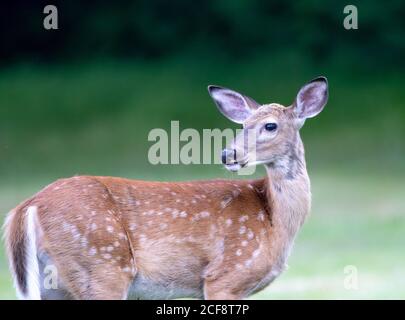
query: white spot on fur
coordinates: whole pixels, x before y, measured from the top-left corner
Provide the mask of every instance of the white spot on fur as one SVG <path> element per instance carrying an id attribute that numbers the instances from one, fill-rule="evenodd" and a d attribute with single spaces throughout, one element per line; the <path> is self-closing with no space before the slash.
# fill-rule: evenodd
<path id="1" fill-rule="evenodd" d="M 74 239 L 75 241 L 76 239 L 76 241 L 80 239 L 81 235 L 77 227 L 73 225 L 71 225 L 71 233 Z"/>
<path id="2" fill-rule="evenodd" d="M 206 211 L 202 211 L 201 213 L 200 211 L 200 216 L 203 218 L 208 218 L 210 216 L 210 212 Z"/>
<path id="3" fill-rule="evenodd" d="M 137 224 L 135 223 L 130 223 L 130 225 L 129 229 L 132 231 L 133 231 L 137 228 Z"/>
<path id="4" fill-rule="evenodd" d="M 250 240 L 252 240 L 254 238 L 254 234 L 252 230 L 250 229 L 249 229 L 247 234 L 247 238 Z"/>
<path id="5" fill-rule="evenodd" d="M 239 220 L 240 223 L 246 222 L 249 218 L 248 215 L 244 215 L 240 217 Z"/>
<path id="6" fill-rule="evenodd" d="M 172 212 L 172 216 L 173 218 L 177 218 L 177 217 L 179 213 L 180 212 L 176 209 L 173 209 Z"/>
<path id="7" fill-rule="evenodd" d="M 235 198 L 239 196 L 240 194 L 240 190 L 233 190 L 232 193 L 233 197 Z"/>
<path id="8" fill-rule="evenodd" d="M 238 256 L 241 256 L 242 254 L 242 250 L 240 249 L 239 248 L 236 252 L 237 257 Z"/>
<path id="9" fill-rule="evenodd" d="M 88 239 L 87 238 L 83 236 L 81 239 L 81 243 L 82 247 L 87 247 L 88 243 Z"/>
<path id="10" fill-rule="evenodd" d="M 161 223 L 160 226 L 161 231 L 162 230 L 166 229 L 168 225 L 165 223 Z"/>
<path id="11" fill-rule="evenodd" d="M 109 226 L 106 227 L 106 230 L 110 233 L 111 233 L 115 230 L 114 229 L 113 227 L 109 225 Z"/>
<path id="12" fill-rule="evenodd" d="M 89 255 L 92 256 L 93 256 L 97 253 L 97 249 L 95 247 L 91 247 L 89 251 Z"/>
<path id="13" fill-rule="evenodd" d="M 70 224 L 64 221 L 63 220 L 62 227 L 63 231 L 67 232 L 68 231 L 70 230 Z"/>
<path id="14" fill-rule="evenodd" d="M 131 272 L 131 271 L 130 267 L 127 266 L 121 269 L 123 272 Z"/>
<path id="15" fill-rule="evenodd" d="M 185 211 L 181 211 L 180 213 L 180 217 L 184 217 L 183 218 L 187 217 L 187 212 Z"/>
<path id="16" fill-rule="evenodd" d="M 107 249 L 108 252 L 110 252 L 114 250 L 114 247 L 112 246 L 108 246 Z"/>
<path id="17" fill-rule="evenodd" d="M 245 247 L 248 245 L 248 241 L 244 240 L 241 242 L 241 244 L 244 248 Z"/>
<path id="18" fill-rule="evenodd" d="M 112 257 L 112 255 L 108 253 L 102 255 L 104 259 L 111 259 Z"/>
<path id="19" fill-rule="evenodd" d="M 231 219 L 227 219 L 225 222 L 227 227 L 228 227 L 232 225 L 232 220 Z"/>
<path id="20" fill-rule="evenodd" d="M 241 226 L 239 230 L 239 234 L 244 234 L 246 231 L 246 227 L 245 226 Z"/>

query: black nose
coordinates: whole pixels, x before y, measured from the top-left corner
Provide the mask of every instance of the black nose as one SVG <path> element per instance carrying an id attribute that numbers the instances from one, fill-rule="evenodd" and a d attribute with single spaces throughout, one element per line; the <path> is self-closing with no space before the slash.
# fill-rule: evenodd
<path id="1" fill-rule="evenodd" d="M 234 154 L 235 156 L 235 150 L 231 149 L 224 149 L 222 152 L 222 163 L 224 164 L 228 164 L 228 159 L 231 158 L 231 159 L 235 160 L 234 157 L 235 159 Z"/>

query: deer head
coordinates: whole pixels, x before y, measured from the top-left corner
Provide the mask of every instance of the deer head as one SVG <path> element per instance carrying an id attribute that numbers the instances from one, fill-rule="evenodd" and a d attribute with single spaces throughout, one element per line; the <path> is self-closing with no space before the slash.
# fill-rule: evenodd
<path id="1" fill-rule="evenodd" d="M 328 85 L 326 77 L 318 77 L 304 85 L 299 91 L 292 105 L 288 107 L 275 103 L 261 105 L 249 97 L 229 89 L 210 85 L 208 89 L 211 96 L 222 114 L 235 123 L 242 124 L 243 129 L 235 138 L 222 152 L 222 161 L 227 169 L 231 171 L 237 171 L 243 167 L 261 164 L 266 164 L 276 167 L 283 167 L 286 162 L 292 156 L 292 150 L 300 152 L 302 143 L 298 133 L 307 118 L 312 118 L 321 112 L 328 100 Z"/>

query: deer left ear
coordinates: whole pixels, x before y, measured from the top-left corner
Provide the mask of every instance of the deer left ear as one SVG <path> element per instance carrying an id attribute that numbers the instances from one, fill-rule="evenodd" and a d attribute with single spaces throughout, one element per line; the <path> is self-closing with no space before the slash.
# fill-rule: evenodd
<path id="1" fill-rule="evenodd" d="M 251 98 L 230 89 L 212 85 L 208 86 L 209 95 L 210 94 L 221 113 L 225 115 L 227 118 L 236 123 L 242 124 L 254 111 L 260 107 L 258 103 Z"/>
<path id="2" fill-rule="evenodd" d="M 294 104 L 296 109 L 296 113 L 300 119 L 312 118 L 321 112 L 326 104 L 328 99 L 328 83 L 326 77 L 319 77 L 312 80 L 302 87 L 298 93 Z"/>

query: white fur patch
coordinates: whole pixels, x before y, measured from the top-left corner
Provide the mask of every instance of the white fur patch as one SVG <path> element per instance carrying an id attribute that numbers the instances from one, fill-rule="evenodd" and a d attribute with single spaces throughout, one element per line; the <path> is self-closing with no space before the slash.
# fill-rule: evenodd
<path id="1" fill-rule="evenodd" d="M 91 247 L 93 248 L 90 248 L 89 253 L 90 256 L 94 256 L 97 252 L 97 249 L 95 247 Z"/>
<path id="2" fill-rule="evenodd" d="M 37 227 L 37 206 L 29 206 L 26 213 L 27 217 L 27 238 L 28 238 L 26 251 L 27 249 L 26 262 L 27 284 L 27 294 L 24 298 L 31 300 L 37 300 L 41 299 L 40 293 L 39 274 L 39 269 L 37 257 L 36 231 Z"/>

